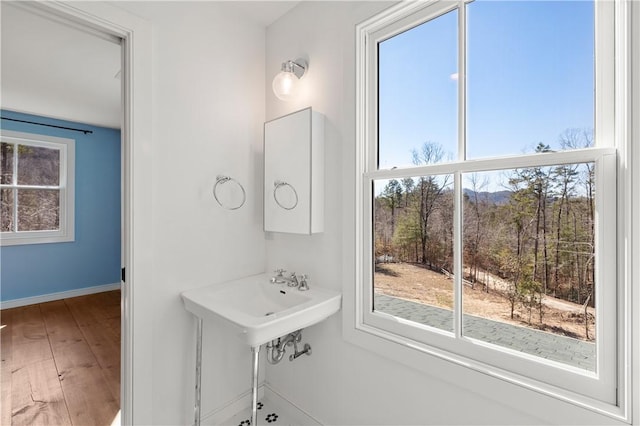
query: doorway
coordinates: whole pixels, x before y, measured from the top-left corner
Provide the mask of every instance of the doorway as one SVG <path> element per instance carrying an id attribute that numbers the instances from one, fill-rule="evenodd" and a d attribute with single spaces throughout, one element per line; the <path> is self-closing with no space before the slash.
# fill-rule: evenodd
<path id="1" fill-rule="evenodd" d="M 56 313 L 52 308 L 61 303 L 66 306 L 69 313 L 79 314 L 77 322 L 78 329 L 84 327 L 88 329 L 95 328 L 86 317 L 82 320 L 82 313 L 88 313 L 94 316 L 98 311 L 109 306 L 112 313 L 114 297 L 117 297 L 117 310 L 123 312 L 122 331 L 123 341 L 131 341 L 129 329 L 130 323 L 126 318 L 130 318 L 130 311 L 132 307 L 130 293 L 125 290 L 121 295 L 115 296 L 113 292 L 107 293 L 100 293 L 99 299 L 92 299 L 88 296 L 80 296 L 80 298 L 66 298 L 62 301 L 51 302 L 44 307 L 35 303 L 41 314 L 46 311 L 47 315 L 54 319 L 52 323 L 54 328 L 63 323 L 64 315 Z M 39 4 L 20 8 L 26 10 L 36 16 L 56 22 L 64 27 L 72 28 L 83 34 L 88 34 L 106 40 L 126 40 L 126 30 L 124 36 L 106 27 L 100 28 L 94 21 L 95 16 L 87 15 L 72 7 L 56 4 Z M 124 125 L 120 145 L 122 156 L 120 161 L 122 166 L 120 189 L 120 197 L 122 201 L 122 211 L 120 215 L 122 223 L 120 240 L 121 250 L 121 258 L 117 261 L 121 265 L 131 264 L 127 256 L 129 244 L 129 234 L 133 228 L 127 219 L 127 212 L 131 210 L 127 205 L 127 195 L 129 186 L 127 178 L 132 169 L 132 164 L 127 157 L 127 149 L 131 147 L 131 137 L 128 128 L 132 121 L 132 115 L 125 112 L 131 111 L 130 104 L 128 100 L 129 96 L 125 96 L 124 103 L 118 105 L 118 121 Z M 126 372 L 131 370 L 126 365 L 130 365 L 132 357 L 124 355 L 129 353 L 130 345 L 123 343 L 121 351 L 118 347 L 118 357 L 123 359 L 122 380 L 120 385 L 120 374 L 111 374 L 109 386 L 112 394 L 117 394 L 116 401 L 118 406 L 132 406 L 124 402 L 131 396 L 131 380 Z M 129 81 L 125 67 L 121 66 L 118 75 L 111 76 L 118 81 L 119 91 L 125 95 L 127 91 L 126 86 Z M 34 403 L 41 405 L 47 396 L 47 392 L 31 392 L 30 397 Z M 58 382 L 65 380 L 70 382 L 77 374 L 70 374 L 65 377 L 63 373 L 58 372 Z M 113 324 L 106 324 L 110 316 L 113 320 L 111 312 L 101 319 L 105 322 L 105 329 L 117 327 Z M 40 111 L 30 110 L 26 108 L 17 108 L 23 112 L 41 113 Z M 29 327 L 33 330 L 38 327 L 33 321 L 27 321 Z M 46 379 L 44 389 L 48 389 L 52 382 Z M 3 6 L 3 18 L 8 7 L 6 2 Z M 125 54 L 119 53 L 119 59 L 124 60 Z M 118 423 L 117 412 L 113 418 Z M 119 282 L 120 272 L 118 267 L 117 276 Z M 54 117 L 58 114 L 42 114 L 46 116 L 50 115 Z M 3 44 L 8 41 L 3 35 Z M 8 98 L 5 96 L 3 100 L 3 107 L 5 107 L 4 101 Z M 95 309 L 89 310 L 85 309 L 90 306 Z M 20 412 L 20 407 L 12 411 Z M 3 379 L 3 392 L 6 387 Z M 33 309 L 24 310 L 32 313 Z M 113 362 L 106 363 L 113 367 Z M 2 424 L 6 423 L 3 415 Z M 88 363 L 80 361 L 80 365 Z M 105 376 L 104 370 L 100 375 Z M 3 47 L 3 61 L 5 51 Z M 114 376 L 118 383 L 114 383 Z M 58 424 L 55 421 L 49 424 Z M 70 424 L 79 424 L 77 421 Z M 20 355 L 19 351 L 13 353 Z M 27 358 L 32 355 L 25 354 Z M 74 340 L 73 335 L 69 339 Z M 120 393 L 120 389 L 126 390 Z M 5 401 L 3 394 L 3 406 Z M 123 403 L 119 402 L 122 397 Z M 30 313 L 25 312 L 28 317 Z M 20 350 L 27 348 L 23 346 Z M 56 320 L 61 320 L 56 324 Z M 118 31 L 122 32 L 121 27 Z M 78 15 L 82 15 L 81 19 Z M 99 303 L 107 303 L 102 305 Z"/>
<path id="2" fill-rule="evenodd" d="M 126 282 L 122 283 L 121 315 L 122 319 L 121 354 L 121 424 L 149 424 L 152 418 L 153 373 L 151 360 L 153 356 L 152 336 L 153 318 L 152 304 L 149 299 L 153 293 L 152 242 L 153 229 L 150 219 L 153 211 L 151 194 L 153 161 L 152 154 L 152 30 L 150 22 L 114 6 L 101 2 L 28 2 L 40 11 L 72 25 L 77 24 L 90 29 L 122 39 L 122 124 L 123 222 L 123 264 L 126 269 Z"/>

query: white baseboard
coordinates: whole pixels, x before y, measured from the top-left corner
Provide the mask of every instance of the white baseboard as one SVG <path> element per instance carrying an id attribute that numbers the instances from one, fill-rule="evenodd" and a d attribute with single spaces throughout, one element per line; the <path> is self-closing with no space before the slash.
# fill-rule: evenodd
<path id="1" fill-rule="evenodd" d="M 18 299 L 4 301 L 0 302 L 0 309 L 6 309 L 53 301 L 68 298 L 103 292 L 120 289 L 121 284 L 119 281 L 118 283 L 108 284 L 83 288 L 60 292 L 36 296 Z"/>
<path id="2" fill-rule="evenodd" d="M 258 400 L 266 400 L 274 407 L 285 410 L 291 418 L 295 419 L 293 424 L 312 426 L 322 426 L 322 423 L 310 415 L 305 411 L 291 402 L 281 394 L 270 387 L 268 383 L 262 383 L 258 389 Z M 251 391 L 249 390 L 223 406 L 207 414 L 203 414 L 201 418 L 202 424 L 209 425 L 221 425 L 237 414 L 251 406 Z"/>
<path id="3" fill-rule="evenodd" d="M 207 414 L 201 414 L 201 419 L 203 424 L 212 425 L 218 425 L 245 409 L 251 406 L 251 389 L 250 391 L 245 392 L 223 406 Z M 261 400 L 264 396 L 264 385 L 260 385 L 258 388 L 258 399 Z"/>

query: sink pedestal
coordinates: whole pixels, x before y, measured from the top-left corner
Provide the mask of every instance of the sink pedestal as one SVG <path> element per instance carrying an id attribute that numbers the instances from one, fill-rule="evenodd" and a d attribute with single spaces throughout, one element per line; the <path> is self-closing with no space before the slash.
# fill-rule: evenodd
<path id="1" fill-rule="evenodd" d="M 194 422 L 195 426 L 201 426 L 201 395 L 202 349 L 203 319 L 197 317 L 196 342 L 196 366 L 195 389 Z M 257 425 L 258 380 L 259 366 L 259 356 L 260 346 L 251 347 L 252 355 L 252 386 L 251 417 L 251 426 Z"/>
<path id="2" fill-rule="evenodd" d="M 195 390 L 194 421 L 195 426 L 200 426 L 201 418 L 201 384 L 202 350 L 203 319 L 196 316 L 197 322 L 197 328 L 196 332 L 197 336 L 196 343 L 196 367 Z"/>
<path id="3" fill-rule="evenodd" d="M 257 410 L 258 388 L 258 378 L 259 356 L 260 346 L 250 348 L 252 351 L 252 401 L 251 422 L 251 426 L 257 426 Z"/>

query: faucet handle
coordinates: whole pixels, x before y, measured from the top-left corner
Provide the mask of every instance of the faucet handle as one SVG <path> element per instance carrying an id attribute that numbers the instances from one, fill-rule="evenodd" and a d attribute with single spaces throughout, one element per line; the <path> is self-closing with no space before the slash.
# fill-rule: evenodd
<path id="1" fill-rule="evenodd" d="M 308 275 L 306 274 L 304 274 L 300 276 L 300 283 L 298 289 L 300 291 L 305 291 L 309 290 L 309 288 L 307 283 Z"/>
<path id="2" fill-rule="evenodd" d="M 290 276 L 289 281 L 287 285 L 290 287 L 298 287 L 299 284 L 298 279 L 295 272 L 292 272 Z"/>
<path id="3" fill-rule="evenodd" d="M 279 268 L 273 271 L 277 274 L 277 277 L 283 277 L 283 273 L 287 271 L 286 270 Z"/>

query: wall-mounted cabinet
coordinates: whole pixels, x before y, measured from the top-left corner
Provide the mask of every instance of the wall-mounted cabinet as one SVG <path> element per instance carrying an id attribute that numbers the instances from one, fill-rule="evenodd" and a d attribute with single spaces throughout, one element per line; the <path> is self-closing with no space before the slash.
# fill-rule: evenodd
<path id="1" fill-rule="evenodd" d="M 302 234 L 309 234 L 323 232 L 324 209 L 324 117 L 310 107 L 264 123 L 264 231 Z"/>

